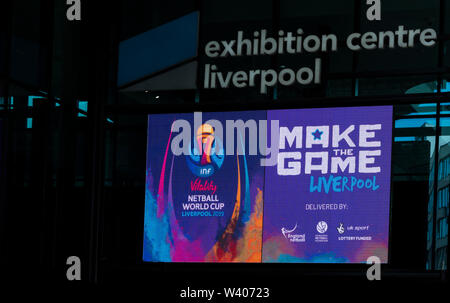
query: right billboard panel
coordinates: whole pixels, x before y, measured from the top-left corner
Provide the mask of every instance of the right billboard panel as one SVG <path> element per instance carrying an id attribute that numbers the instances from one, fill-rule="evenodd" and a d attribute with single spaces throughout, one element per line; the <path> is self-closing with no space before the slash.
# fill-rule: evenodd
<path id="1" fill-rule="evenodd" d="M 265 167 L 263 235 L 262 262 L 347 263 L 357 263 L 366 262 L 369 256 L 376 256 L 385 264 L 388 260 L 389 218 L 392 133 L 392 106 L 366 107 L 284 110 L 268 110 L 268 126 L 273 121 L 279 121 L 279 142 L 270 142 L 271 134 L 267 136 L 270 144 L 279 144 L 279 148 L 277 165 Z"/>

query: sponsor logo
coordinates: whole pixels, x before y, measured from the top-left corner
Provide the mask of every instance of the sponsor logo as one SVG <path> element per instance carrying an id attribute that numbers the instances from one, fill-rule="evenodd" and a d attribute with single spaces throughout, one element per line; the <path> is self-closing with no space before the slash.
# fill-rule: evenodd
<path id="1" fill-rule="evenodd" d="M 316 228 L 316 229 L 319 234 L 316 234 L 315 237 L 315 242 L 328 242 L 328 235 L 324 234 L 327 232 L 328 228 L 328 226 L 326 222 L 325 221 L 321 221 L 317 223 Z"/>
<path id="2" fill-rule="evenodd" d="M 316 227 L 317 231 L 321 234 L 323 234 L 327 231 L 328 227 L 327 223 L 325 221 L 322 221 L 318 222 L 318 223 Z"/>
<path id="3" fill-rule="evenodd" d="M 373 239 L 374 238 L 370 235 L 366 235 L 367 234 L 365 233 L 369 231 L 371 225 L 362 225 L 358 226 L 350 225 L 346 227 L 346 230 L 349 231 L 350 235 L 346 235 L 338 236 L 338 241 L 372 241 Z M 357 233 L 361 233 L 366 234 L 364 235 L 353 235 Z"/>
<path id="4" fill-rule="evenodd" d="M 291 242 L 305 242 L 306 240 L 305 234 L 293 234 L 293 232 L 297 229 L 298 225 L 297 222 L 294 227 L 291 229 L 287 229 L 284 227 L 281 228 L 281 233 L 282 231 L 283 236 Z"/>
<path id="5" fill-rule="evenodd" d="M 372 241 L 372 236 L 342 236 L 338 237 L 339 242 L 340 241 Z"/>
<path id="6" fill-rule="evenodd" d="M 345 232 L 345 228 L 343 227 L 343 223 L 340 223 L 339 227 L 337 227 L 337 230 L 339 234 L 343 234 Z"/>
<path id="7" fill-rule="evenodd" d="M 321 234 L 323 235 L 315 235 L 315 242 L 328 242 L 328 235 L 325 235 Z"/>

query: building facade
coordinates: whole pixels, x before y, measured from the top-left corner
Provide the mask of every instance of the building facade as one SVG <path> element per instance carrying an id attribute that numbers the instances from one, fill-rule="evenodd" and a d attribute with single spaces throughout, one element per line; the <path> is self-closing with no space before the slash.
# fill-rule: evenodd
<path id="1" fill-rule="evenodd" d="M 142 240 L 147 132 L 147 114 L 194 111 L 393 105 L 394 111 L 393 124 L 392 177 L 389 258 L 389 269 L 393 271 L 438 272 L 447 270 L 450 156 L 450 60 L 448 52 L 450 37 L 450 4 L 446 0 L 383 1 L 381 21 L 369 21 L 366 15 L 368 7 L 365 1 L 352 0 L 344 5 L 339 1 L 258 0 L 238 1 L 185 0 L 181 1 L 121 1 L 113 4 L 100 1 L 83 1 L 81 21 L 67 21 L 65 1 L 47 0 L 16 0 L 0 2 L 0 187 L 0 265 L 13 275 L 19 275 L 18 267 L 27 271 L 30 264 L 53 278 L 65 270 L 66 257 L 75 255 L 86 261 L 89 269 L 83 273 L 89 281 L 107 281 L 114 272 L 136 272 L 156 269 L 142 262 Z M 279 71 L 288 68 L 314 67 L 320 59 L 320 81 L 303 84 L 298 82 L 287 85 L 275 82 L 263 89 L 258 84 L 242 87 L 218 81 L 215 86 L 207 79 L 212 65 L 221 73 L 261 69 Z M 264 29 L 269 37 L 282 37 L 289 32 L 297 33 L 297 41 L 310 35 L 323 36 L 334 34 L 337 38 L 335 51 L 300 51 L 294 55 L 286 49 L 267 56 L 242 54 L 251 48 L 250 40 L 263 36 Z M 410 47 L 397 46 L 353 51 L 346 47 L 346 37 L 352 33 L 399 31 L 400 26 L 407 30 L 433 29 L 437 34 L 434 45 L 426 46 L 413 39 Z M 214 51 L 209 42 L 233 41 L 247 39 L 240 50 L 241 56 Z M 387 36 L 386 44 L 399 42 Z"/>

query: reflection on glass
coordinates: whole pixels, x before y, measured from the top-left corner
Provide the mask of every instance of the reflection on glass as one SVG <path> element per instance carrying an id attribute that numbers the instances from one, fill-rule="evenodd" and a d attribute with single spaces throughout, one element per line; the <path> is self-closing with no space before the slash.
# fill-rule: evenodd
<path id="1" fill-rule="evenodd" d="M 395 113 L 397 117 L 406 117 L 417 116 L 432 115 L 436 115 L 436 103 L 424 103 L 422 104 L 408 104 L 396 105 L 395 108 Z"/>
<path id="2" fill-rule="evenodd" d="M 443 270 L 447 269 L 448 232 L 449 197 L 450 175 L 450 118 L 441 118 L 440 122 L 441 128 L 441 135 L 439 138 L 439 157 L 437 191 L 437 205 L 433 211 L 436 217 L 435 220 L 435 255 L 434 268 L 438 270 Z"/>
<path id="3" fill-rule="evenodd" d="M 429 82 L 421 83 L 412 87 L 407 90 L 406 90 L 405 94 L 411 94 L 430 93 L 437 93 L 438 82 L 436 81 L 433 81 Z M 427 105 L 425 104 L 419 104 L 422 105 Z"/>
<path id="4" fill-rule="evenodd" d="M 426 260 L 425 269 L 432 269 L 433 259 L 433 219 L 434 199 L 434 164 L 433 157 L 436 139 L 436 103 L 426 104 L 419 104 L 397 105 L 394 112 L 395 120 L 393 155 L 393 193 L 392 212 L 402 212 L 404 216 L 397 216 L 392 223 L 395 229 L 400 230 L 401 237 L 392 240 L 408 247 L 408 251 L 415 250 L 410 257 L 409 262 L 418 262 L 419 259 Z M 421 250 L 417 243 L 426 241 L 427 252 L 416 252 Z M 429 226 L 418 227 L 410 222 L 423 222 L 427 218 Z M 427 204 L 428 210 L 428 216 L 422 212 Z M 405 209 L 405 203 L 410 203 L 411 208 Z M 406 260 L 399 266 L 406 266 Z M 428 114 L 432 117 L 420 117 Z M 427 233 L 423 233 L 423 229 L 427 229 Z M 423 268 L 424 264 L 419 264 Z M 407 234 L 416 234 L 410 236 Z"/>

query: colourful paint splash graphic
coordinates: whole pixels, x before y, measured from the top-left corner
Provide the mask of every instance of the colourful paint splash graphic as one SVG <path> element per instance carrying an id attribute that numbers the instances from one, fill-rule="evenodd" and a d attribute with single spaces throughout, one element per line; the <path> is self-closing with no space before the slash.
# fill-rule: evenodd
<path id="1" fill-rule="evenodd" d="M 262 239 L 263 203 L 263 191 L 258 187 L 252 204 L 251 200 L 250 181 L 246 157 L 236 155 L 236 191 L 233 212 L 226 226 L 219 234 L 216 241 L 209 250 L 206 250 L 199 239 L 193 240 L 184 234 L 182 227 L 175 214 L 173 195 L 173 177 L 175 156 L 171 155 L 171 160 L 168 177 L 168 186 L 165 188 L 168 159 L 170 155 L 169 149 L 172 136 L 170 132 L 163 160 L 158 184 L 157 196 L 153 194 L 156 185 L 153 179 L 152 168 L 148 162 L 146 176 L 146 193 L 144 235 L 144 248 L 143 257 L 144 261 L 161 262 L 261 262 Z M 241 173 L 241 160 L 245 164 Z M 209 163 L 210 158 L 204 158 L 205 163 Z M 241 181 L 244 185 L 242 189 Z"/>

